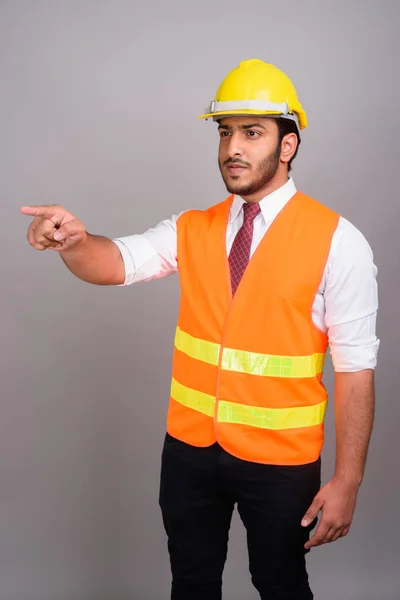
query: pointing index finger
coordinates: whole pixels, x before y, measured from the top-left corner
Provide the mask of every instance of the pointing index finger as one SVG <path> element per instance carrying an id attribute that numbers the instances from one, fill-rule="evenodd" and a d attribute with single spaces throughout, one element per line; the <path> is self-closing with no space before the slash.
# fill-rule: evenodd
<path id="1" fill-rule="evenodd" d="M 33 216 L 43 216 L 49 218 L 54 215 L 56 211 L 55 207 L 47 206 L 42 206 L 22 206 L 20 209 L 22 214 Z"/>

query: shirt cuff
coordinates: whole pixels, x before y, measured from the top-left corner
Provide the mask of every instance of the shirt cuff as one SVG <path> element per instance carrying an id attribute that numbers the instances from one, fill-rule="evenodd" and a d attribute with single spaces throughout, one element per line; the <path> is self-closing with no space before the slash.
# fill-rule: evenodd
<path id="1" fill-rule="evenodd" d="M 377 364 L 377 356 L 380 342 L 377 338 L 375 342 L 364 346 L 340 346 L 330 345 L 330 351 L 332 358 L 334 370 L 337 372 L 355 372 L 367 369 L 375 369 Z"/>
<path id="2" fill-rule="evenodd" d="M 122 238 L 116 238 L 112 240 L 118 247 L 121 253 L 123 259 L 125 270 L 125 282 L 120 286 L 127 286 L 133 283 L 137 280 L 140 273 L 140 269 L 147 263 L 157 255 L 153 247 L 143 235 L 133 235 Z"/>
<path id="3" fill-rule="evenodd" d="M 113 239 L 113 242 L 117 245 L 119 249 L 124 263 L 125 275 L 125 279 L 123 283 L 118 285 L 117 287 L 125 286 L 128 285 L 127 281 L 128 277 L 131 278 L 134 271 L 133 261 L 128 249 L 123 243 L 118 240 Z"/>

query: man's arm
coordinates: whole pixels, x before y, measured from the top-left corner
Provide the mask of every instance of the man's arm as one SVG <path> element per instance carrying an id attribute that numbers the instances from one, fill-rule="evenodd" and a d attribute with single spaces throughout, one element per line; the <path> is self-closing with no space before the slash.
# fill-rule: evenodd
<path id="1" fill-rule="evenodd" d="M 334 479 L 343 484 L 350 487 L 359 487 L 362 482 L 369 443 L 373 425 L 375 400 L 374 387 L 374 370 L 369 369 L 353 373 L 335 373 L 335 413 L 336 435 L 336 465 Z"/>
<path id="2" fill-rule="evenodd" d="M 358 492 L 362 480 L 374 416 L 374 370 L 376 366 L 379 343 L 375 333 L 378 304 L 377 283 L 377 269 L 374 263 L 372 250 L 363 235 L 348 221 L 341 218 L 333 238 L 327 266 L 322 284 L 323 295 L 325 303 L 325 320 L 335 373 L 336 468 L 332 480 L 320 490 L 304 517 L 302 525 L 309 526 L 321 510 L 322 514 L 319 524 L 312 538 L 306 543 L 306 548 L 335 540 L 348 533 L 353 516 Z"/>
<path id="3" fill-rule="evenodd" d="M 362 482 L 374 417 L 374 373 L 372 369 L 352 373 L 340 372 L 335 373 L 335 413 L 336 435 L 336 464 L 335 473 L 331 481 L 320 490 L 304 517 L 301 525 L 308 526 L 322 510 L 322 516 L 319 524 L 312 538 L 306 543 L 305 547 L 309 548 L 339 539 L 348 533 L 353 517 L 359 488 Z"/>
<path id="4" fill-rule="evenodd" d="M 79 245 L 68 250 L 60 251 L 61 258 L 69 270 L 77 277 L 83 281 L 98 285 L 122 285 L 125 279 L 125 270 L 121 252 L 114 242 L 107 238 L 102 236 L 91 235 L 86 232 L 84 241 Z"/>
<path id="5" fill-rule="evenodd" d="M 59 252 L 65 264 L 74 275 L 80 279 L 87 282 L 100 285 L 114 285 L 123 284 L 125 277 L 124 263 L 118 247 L 110 240 L 104 237 L 91 235 L 87 232 L 83 223 L 74 215 L 58 205 L 50 205 L 46 206 L 29 206 L 21 207 L 21 213 L 35 217 L 28 229 L 28 240 L 31 246 L 40 251 L 50 249 Z"/>
<path id="6" fill-rule="evenodd" d="M 74 275 L 85 282 L 100 285 L 119 285 L 152 280 L 172 274 L 177 271 L 177 239 L 176 216 L 161 222 L 141 235 L 133 235 L 113 240 L 103 237 L 89 234 L 80 220 L 59 205 L 21 207 L 21 213 L 35 217 L 28 229 L 28 240 L 31 246 L 40 251 L 50 249 L 59 252 L 65 264 Z"/>

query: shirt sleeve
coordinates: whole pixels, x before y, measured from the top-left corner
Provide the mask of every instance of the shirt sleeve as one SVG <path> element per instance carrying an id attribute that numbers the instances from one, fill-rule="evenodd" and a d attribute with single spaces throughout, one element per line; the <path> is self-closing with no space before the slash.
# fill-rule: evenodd
<path id="1" fill-rule="evenodd" d="M 376 369 L 377 357 L 379 346 L 379 341 L 375 335 L 376 319 L 376 314 L 372 314 L 357 320 L 339 325 L 332 326 L 328 331 L 330 343 L 330 350 L 335 371 L 338 372 L 354 372 L 366 369 Z"/>
<path id="2" fill-rule="evenodd" d="M 377 268 L 374 263 L 372 250 L 367 241 L 360 231 L 345 219 L 341 219 L 332 241 L 331 251 L 327 267 L 324 293 L 325 307 L 325 318 L 334 368 L 336 372 L 353 372 L 376 367 L 379 341 L 376 335 L 376 318 L 378 307 Z"/>
<path id="3" fill-rule="evenodd" d="M 124 262 L 125 272 L 125 282 L 121 285 L 126 286 L 135 283 L 149 281 L 171 275 L 177 271 L 177 215 L 173 215 L 170 219 L 165 220 L 141 234 L 132 235 L 113 239 L 112 241 L 117 245 L 120 251 Z"/>

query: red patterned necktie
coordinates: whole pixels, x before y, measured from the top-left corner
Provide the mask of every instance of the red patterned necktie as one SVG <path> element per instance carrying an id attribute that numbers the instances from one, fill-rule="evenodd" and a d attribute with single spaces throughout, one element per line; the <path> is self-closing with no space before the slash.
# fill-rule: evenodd
<path id="1" fill-rule="evenodd" d="M 250 258 L 250 253 L 253 235 L 254 219 L 261 210 L 259 204 L 260 203 L 246 203 L 243 205 L 244 217 L 244 221 L 235 238 L 229 255 L 229 260 L 231 277 L 232 295 L 234 295 L 248 263 Z"/>

